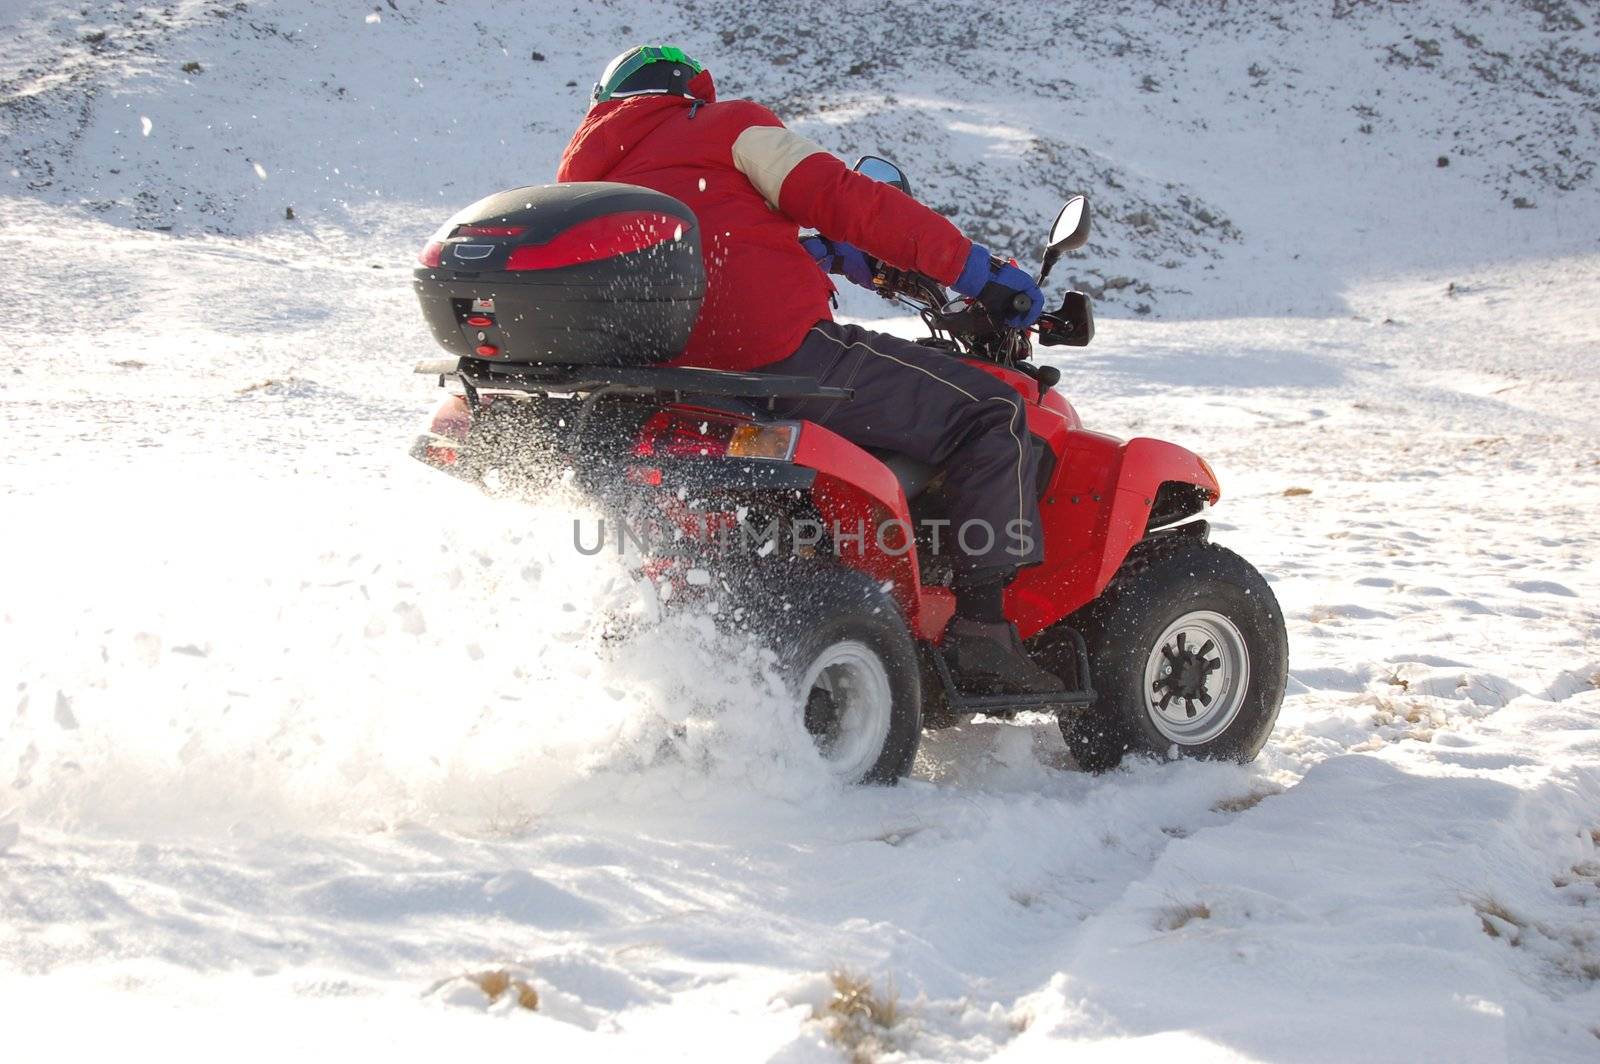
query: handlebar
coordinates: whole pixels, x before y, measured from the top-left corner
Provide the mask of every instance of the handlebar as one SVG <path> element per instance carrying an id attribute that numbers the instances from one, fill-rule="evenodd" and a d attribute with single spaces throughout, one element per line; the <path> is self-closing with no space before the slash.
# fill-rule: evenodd
<path id="1" fill-rule="evenodd" d="M 1027 318 L 1036 307 L 1033 299 L 1028 293 L 1014 293 L 995 301 L 971 300 L 951 302 L 944 286 L 932 278 L 874 261 L 874 281 L 879 294 L 887 300 L 905 302 L 917 308 L 931 329 L 948 333 L 970 352 L 1010 364 L 1027 361 L 1030 341 L 1045 346 L 1085 346 L 1093 336 L 1093 320 L 1087 297 L 1077 291 L 1067 293 L 1059 310 L 1046 310 L 1029 329 L 1005 325 L 1006 319 Z M 1045 387 L 1055 382 L 1040 380 Z"/>

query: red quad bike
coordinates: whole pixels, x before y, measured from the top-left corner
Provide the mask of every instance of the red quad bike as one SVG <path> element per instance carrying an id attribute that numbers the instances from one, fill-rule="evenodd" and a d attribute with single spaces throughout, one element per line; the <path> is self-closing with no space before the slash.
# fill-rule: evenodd
<path id="1" fill-rule="evenodd" d="M 1036 659 L 1062 677 L 1064 692 L 1022 696 L 968 688 L 949 668 L 939 644 L 954 609 L 944 508 L 939 470 L 894 453 L 870 453 L 816 423 L 780 415 L 801 399 L 848 401 L 851 392 L 802 378 L 663 365 L 683 350 L 706 287 L 698 223 L 684 203 L 649 190 L 610 182 L 521 188 L 482 199 L 449 220 L 423 250 L 413 282 L 430 329 L 452 357 L 418 365 L 452 390 L 411 452 L 427 464 L 490 489 L 534 491 L 558 474 L 594 498 L 669 603 L 698 602 L 728 625 L 756 629 L 772 649 L 796 710 L 832 771 L 851 782 L 891 782 L 910 772 L 923 728 L 1030 712 L 1054 713 L 1077 764 L 1094 772 L 1114 767 L 1128 753 L 1249 761 L 1261 750 L 1275 722 L 1286 683 L 1287 647 L 1282 614 L 1263 576 L 1239 556 L 1210 542 L 1204 511 L 1221 493 L 1206 460 L 1174 444 L 1144 437 L 1125 441 L 1087 430 L 1055 385 L 1060 371 L 1031 363 L 1032 344 L 1082 346 L 1094 335 L 1089 299 L 1073 291 L 1031 331 L 996 326 L 1003 310 L 957 300 L 929 279 L 882 267 L 879 291 L 919 310 L 932 335 L 920 341 L 1004 380 L 1027 400 L 1028 427 L 1042 455 L 1038 483 L 1047 558 L 1010 584 L 1004 606 Z M 1088 239 L 1088 204 L 1078 195 L 1066 204 L 1049 233 L 1040 276 Z M 894 164 L 868 156 L 857 169 L 907 190 L 909 183 Z M 575 547 L 589 554 L 603 546 L 575 533 Z"/>

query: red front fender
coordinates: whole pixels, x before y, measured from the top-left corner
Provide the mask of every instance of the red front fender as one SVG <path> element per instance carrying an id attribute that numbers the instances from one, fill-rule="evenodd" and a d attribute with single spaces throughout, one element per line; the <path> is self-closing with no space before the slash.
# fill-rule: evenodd
<path id="1" fill-rule="evenodd" d="M 1153 503 L 1162 484 L 1172 482 L 1196 485 L 1204 491 L 1210 503 L 1220 498 L 1220 487 L 1213 472 L 1204 460 L 1189 450 L 1167 442 L 1150 438 L 1136 438 L 1124 444 L 1114 492 L 1111 496 L 1101 563 L 1097 572 L 1093 594 L 1097 596 L 1120 567 L 1127 554 L 1144 535 Z"/>
<path id="2" fill-rule="evenodd" d="M 1133 548 L 1143 537 L 1161 484 L 1172 482 L 1197 485 L 1213 503 L 1221 493 L 1214 473 L 1199 455 L 1172 443 L 1141 437 L 1123 443 L 1103 435 L 1079 430 L 1068 432 L 1051 486 L 1041 504 L 1046 553 L 1045 563 L 1022 572 L 1007 593 L 1007 612 L 1027 638 L 1090 602 L 1102 592 Z"/>

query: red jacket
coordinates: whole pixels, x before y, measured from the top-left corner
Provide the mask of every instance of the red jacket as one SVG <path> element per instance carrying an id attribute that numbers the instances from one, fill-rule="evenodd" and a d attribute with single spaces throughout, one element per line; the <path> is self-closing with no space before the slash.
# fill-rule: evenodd
<path id="1" fill-rule="evenodd" d="M 949 221 L 893 187 L 855 173 L 816 144 L 786 129 L 777 117 L 759 104 L 738 100 L 716 103 L 708 74 L 701 74 L 690 84 L 706 101 L 670 96 L 645 96 L 600 103 L 589 112 L 567 147 L 557 173 L 557 181 L 615 181 L 643 186 L 675 197 L 691 207 L 699 220 L 709 285 L 704 304 L 686 351 L 675 363 L 733 370 L 754 368 L 792 355 L 814 323 L 829 318 L 832 284 L 797 241 L 802 225 L 856 246 L 896 267 L 918 271 L 949 285 L 961 273 L 972 245 Z"/>

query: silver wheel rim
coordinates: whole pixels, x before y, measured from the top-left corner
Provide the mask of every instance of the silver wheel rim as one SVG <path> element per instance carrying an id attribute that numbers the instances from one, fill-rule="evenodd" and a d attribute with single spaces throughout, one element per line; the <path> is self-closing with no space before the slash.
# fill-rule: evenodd
<path id="1" fill-rule="evenodd" d="M 1160 734 L 1180 745 L 1199 745 L 1217 738 L 1233 723 L 1247 696 L 1250 679 L 1249 651 L 1241 630 L 1227 617 L 1212 611 L 1196 611 L 1183 615 L 1168 626 L 1152 647 L 1144 671 L 1145 709 Z"/>
<path id="2" fill-rule="evenodd" d="M 802 711 L 807 731 L 811 733 L 821 755 L 835 775 L 851 783 L 864 777 L 880 758 L 890 732 L 893 707 L 893 691 L 887 669 L 879 655 L 863 642 L 848 639 L 826 647 L 809 666 L 800 685 Z"/>

